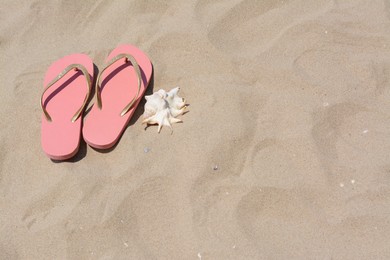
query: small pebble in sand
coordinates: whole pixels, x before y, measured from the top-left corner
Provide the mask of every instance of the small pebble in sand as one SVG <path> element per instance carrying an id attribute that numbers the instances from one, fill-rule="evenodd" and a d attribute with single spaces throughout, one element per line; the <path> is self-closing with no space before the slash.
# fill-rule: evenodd
<path id="1" fill-rule="evenodd" d="M 147 147 L 144 148 L 144 153 L 148 153 L 151 149 Z"/>
<path id="2" fill-rule="evenodd" d="M 355 182 L 355 180 L 353 178 L 351 181 L 351 184 L 354 184 Z"/>
<path id="3" fill-rule="evenodd" d="M 340 187 L 344 187 L 344 183 L 340 183 Z"/>
<path id="4" fill-rule="evenodd" d="M 324 102 L 323 105 L 325 107 L 329 106 L 329 103 L 328 102 Z"/>
<path id="5" fill-rule="evenodd" d="M 120 222 L 123 223 L 125 222 L 121 219 Z"/>
<path id="6" fill-rule="evenodd" d="M 236 247 L 236 245 L 233 245 L 232 248 L 235 249 Z"/>
<path id="7" fill-rule="evenodd" d="M 361 132 L 364 134 L 365 134 L 369 132 L 369 131 L 370 130 L 366 129 Z"/>
<path id="8" fill-rule="evenodd" d="M 228 193 L 230 192 L 225 192 L 226 195 L 230 194 Z"/>
<path id="9" fill-rule="evenodd" d="M 200 260 L 202 257 L 200 251 L 197 255 Z"/>
<path id="10" fill-rule="evenodd" d="M 214 171 L 217 171 L 219 169 L 218 165 L 215 165 L 213 168 Z"/>
<path id="11" fill-rule="evenodd" d="M 327 32 L 329 31 L 325 30 L 325 34 L 329 33 Z"/>
<path id="12" fill-rule="evenodd" d="M 124 246 L 126 247 L 130 246 L 125 242 L 124 241 Z"/>

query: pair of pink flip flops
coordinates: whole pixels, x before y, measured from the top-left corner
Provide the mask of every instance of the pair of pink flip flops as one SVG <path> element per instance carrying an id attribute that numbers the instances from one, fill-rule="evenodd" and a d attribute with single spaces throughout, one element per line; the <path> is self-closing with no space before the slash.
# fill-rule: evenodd
<path id="1" fill-rule="evenodd" d="M 49 68 L 44 79 L 45 88 L 41 97 L 41 106 L 43 111 L 41 133 L 41 141 L 42 147 L 47 156 L 55 160 L 65 160 L 74 156 L 78 152 L 82 132 L 84 140 L 91 146 L 98 149 L 107 149 L 115 145 L 126 127 L 136 108 L 143 96 L 152 76 L 152 64 L 148 57 L 139 49 L 130 45 L 122 45 L 113 50 L 107 58 L 105 67 L 101 69 L 95 83 L 95 102 L 84 122 L 83 121 L 83 114 L 92 90 L 92 85 L 94 81 L 94 68 L 93 61 L 85 54 L 74 54 L 63 58 L 53 63 Z"/>

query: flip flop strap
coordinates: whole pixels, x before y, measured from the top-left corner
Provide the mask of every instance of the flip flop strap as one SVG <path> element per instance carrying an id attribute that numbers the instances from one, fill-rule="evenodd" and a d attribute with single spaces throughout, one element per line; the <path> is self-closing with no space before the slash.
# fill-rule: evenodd
<path id="1" fill-rule="evenodd" d="M 83 65 L 79 64 L 72 64 L 68 66 L 59 74 L 45 87 L 43 92 L 41 96 L 41 107 L 47 120 L 52 123 L 52 119 L 43 103 L 43 97 L 46 91 L 62 78 L 69 72 L 74 69 L 77 71 L 81 71 L 82 73 L 85 77 L 87 81 L 88 92 L 81 107 L 76 112 L 70 121 L 74 122 L 78 119 L 87 104 L 88 98 L 90 96 L 91 90 L 91 85 L 92 85 L 90 76 L 87 70 Z"/>
<path id="2" fill-rule="evenodd" d="M 99 109 L 102 109 L 102 103 L 100 85 L 100 80 L 101 76 L 105 70 L 117 61 L 123 58 L 125 58 L 125 62 L 126 62 L 130 61 L 132 64 L 135 71 L 137 75 L 138 81 L 138 87 L 136 96 L 134 96 L 132 100 L 128 103 L 122 111 L 121 110 L 120 116 L 124 116 L 131 108 L 136 101 L 139 95 L 141 87 L 141 72 L 138 64 L 134 57 L 132 55 L 123 53 L 125 54 L 120 54 L 112 58 L 108 63 L 100 72 L 96 81 L 96 85 L 95 89 L 96 95 L 96 99 L 97 105 Z"/>

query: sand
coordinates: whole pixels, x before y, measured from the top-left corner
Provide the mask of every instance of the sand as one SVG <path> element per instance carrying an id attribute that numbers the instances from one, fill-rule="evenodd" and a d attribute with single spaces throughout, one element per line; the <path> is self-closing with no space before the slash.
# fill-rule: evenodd
<path id="1" fill-rule="evenodd" d="M 245 0 L 211 1 L 2 1 L 0 12 L 0 146 L 0 259 L 390 259 L 390 1 L 332 1 L 328 0 L 254 1 Z M 148 92 L 181 86 L 181 95 L 188 100 L 190 112 L 181 117 L 185 123 L 174 125 L 174 134 L 165 127 L 159 135 L 155 126 L 144 130 L 142 122 L 142 103 L 117 146 L 104 154 L 82 144 L 79 153 L 70 161 L 55 164 L 45 156 L 40 145 L 41 110 L 39 104 L 44 75 L 51 62 L 71 53 L 87 53 L 101 69 L 108 53 L 121 43 L 135 44 L 149 55 L 154 65 L 154 82 Z"/>

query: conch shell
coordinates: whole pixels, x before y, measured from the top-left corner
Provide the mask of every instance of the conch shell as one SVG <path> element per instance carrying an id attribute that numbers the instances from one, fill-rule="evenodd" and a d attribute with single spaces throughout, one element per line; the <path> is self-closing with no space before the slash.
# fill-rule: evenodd
<path id="1" fill-rule="evenodd" d="M 168 126 L 172 131 L 172 124 L 175 123 L 182 122 L 182 120 L 175 117 L 181 115 L 185 112 L 186 108 L 186 103 L 185 99 L 178 96 L 179 89 L 181 88 L 177 87 L 167 92 L 163 88 L 149 96 L 145 96 L 146 101 L 143 115 L 144 119 L 142 123 L 151 124 L 158 124 L 158 132 L 162 131 L 161 130 L 162 126 Z"/>

